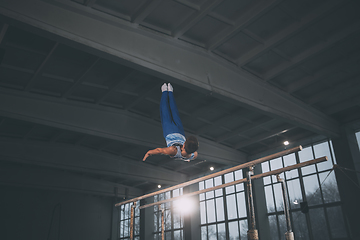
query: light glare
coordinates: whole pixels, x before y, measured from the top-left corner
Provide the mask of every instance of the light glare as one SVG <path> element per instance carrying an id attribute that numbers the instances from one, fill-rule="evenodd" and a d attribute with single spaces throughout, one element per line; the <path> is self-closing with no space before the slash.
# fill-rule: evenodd
<path id="1" fill-rule="evenodd" d="M 289 145 L 289 142 L 288 141 L 284 141 L 284 145 Z"/>
<path id="2" fill-rule="evenodd" d="M 161 185 L 156 186 L 159 188 L 161 188 Z"/>
<path id="3" fill-rule="evenodd" d="M 210 170 L 213 171 L 214 169 L 214 167 L 210 167 Z"/>
<path id="4" fill-rule="evenodd" d="M 178 200 L 174 201 L 174 207 L 176 211 L 181 213 L 183 214 L 187 214 L 193 211 L 194 208 L 194 204 L 192 200 L 186 197 L 183 197 Z"/>

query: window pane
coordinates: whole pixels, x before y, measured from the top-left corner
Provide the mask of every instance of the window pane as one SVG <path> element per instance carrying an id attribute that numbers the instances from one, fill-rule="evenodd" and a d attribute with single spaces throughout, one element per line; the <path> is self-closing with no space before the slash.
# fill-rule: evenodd
<path id="1" fill-rule="evenodd" d="M 280 157 L 272 160 L 270 160 L 270 167 L 271 171 L 278 169 L 283 168 L 283 166 L 281 158 Z"/>
<path id="2" fill-rule="evenodd" d="M 177 190 L 173 190 L 173 197 L 176 197 L 180 195 L 180 191 L 179 190 L 181 189 L 175 189 Z"/>
<path id="3" fill-rule="evenodd" d="M 328 161 L 320 163 L 317 164 L 318 170 L 319 171 L 327 170 L 332 168 L 333 166 L 330 151 L 329 147 L 328 142 L 325 142 L 320 144 L 314 145 L 314 150 L 315 158 L 319 158 L 325 156 L 326 156 L 328 157 Z"/>
<path id="4" fill-rule="evenodd" d="M 160 235 L 159 237 L 160 234 L 154 234 L 154 240 L 156 240 L 160 239 Z"/>
<path id="5" fill-rule="evenodd" d="M 231 194 L 233 195 L 228 195 L 226 198 L 227 204 L 228 220 L 237 218 L 236 204 L 235 199 L 235 194 Z"/>
<path id="6" fill-rule="evenodd" d="M 317 177 L 317 175 L 312 175 L 303 178 L 304 185 L 307 198 L 306 198 L 308 202 L 309 206 L 311 205 L 322 204 L 321 193 L 318 189 L 319 189 L 319 185 Z"/>
<path id="7" fill-rule="evenodd" d="M 311 147 L 306 147 L 308 148 L 305 148 L 301 151 L 298 152 L 299 156 L 300 162 L 303 162 L 308 161 L 314 159 L 312 152 L 312 151 Z M 312 165 L 308 166 L 301 168 L 302 174 L 304 175 L 312 173 L 315 173 L 316 169 L 315 170 L 315 165 Z"/>
<path id="8" fill-rule="evenodd" d="M 285 233 L 287 232 L 287 228 L 285 215 L 279 215 L 278 218 L 280 231 L 280 235 L 281 239 L 280 237 L 281 240 L 285 240 Z"/>
<path id="9" fill-rule="evenodd" d="M 165 195 L 165 199 L 170 199 L 171 197 L 171 193 L 170 192 L 166 192 Z M 167 209 L 171 208 L 171 202 L 167 202 L 166 204 L 165 202 L 165 208 Z"/>
<path id="10" fill-rule="evenodd" d="M 287 181 L 287 187 L 289 195 L 290 203 L 290 208 L 293 209 L 301 207 L 299 203 L 302 202 L 302 197 L 300 184 L 299 179 L 293 179 L 295 180 Z"/>
<path id="11" fill-rule="evenodd" d="M 237 240 L 239 239 L 238 222 L 236 221 L 232 222 L 229 222 L 229 239 L 232 240 Z"/>
<path id="12" fill-rule="evenodd" d="M 120 237 L 123 237 L 124 233 L 124 223 L 122 220 L 120 223 Z"/>
<path id="13" fill-rule="evenodd" d="M 182 240 L 181 236 L 181 232 L 179 229 L 178 231 L 174 231 L 174 240 Z"/>
<path id="14" fill-rule="evenodd" d="M 332 142 L 330 139 L 329 143 L 330 143 L 331 154 L 332 152 L 333 163 L 336 164 L 337 162 L 336 163 L 336 158 L 334 154 L 333 145 L 332 147 Z"/>
<path id="15" fill-rule="evenodd" d="M 264 173 L 270 171 L 268 162 L 264 162 L 261 164 L 262 172 Z M 269 184 L 271 183 L 270 176 L 266 177 L 263 178 L 264 185 Z"/>
<path id="16" fill-rule="evenodd" d="M 165 232 L 165 240 L 171 240 L 171 232 Z"/>
<path id="17" fill-rule="evenodd" d="M 294 228 L 293 230 L 294 234 L 296 240 L 308 240 L 309 238 L 308 228 L 307 225 L 305 216 L 306 215 L 299 211 L 295 212 L 293 212 L 292 215 L 293 216 L 292 220 Z"/>
<path id="18" fill-rule="evenodd" d="M 206 180 L 205 183 L 205 188 L 210 188 L 214 186 L 213 183 L 213 179 L 208 179 L 210 180 Z M 206 195 L 206 199 L 213 198 L 214 196 L 214 191 L 209 191 L 211 192 L 207 192 Z"/>
<path id="19" fill-rule="evenodd" d="M 293 154 L 290 154 L 283 157 L 284 161 L 284 167 L 291 166 L 296 164 L 296 160 L 294 152 Z M 290 179 L 298 177 L 298 173 L 297 169 L 296 169 L 289 171 L 285 172 L 286 178 L 286 179 Z"/>
<path id="20" fill-rule="evenodd" d="M 220 175 L 219 177 L 214 178 L 215 184 L 215 186 L 221 185 L 222 184 L 222 180 Z M 219 190 L 215 190 L 215 196 L 218 197 L 223 195 L 223 189 L 217 189 Z"/>
<path id="21" fill-rule="evenodd" d="M 327 208 L 327 213 L 329 220 L 330 227 L 332 238 L 338 238 L 347 237 L 346 228 L 345 230 L 345 225 L 341 208 L 340 206 L 336 206 L 338 207 L 333 207 Z"/>
<path id="22" fill-rule="evenodd" d="M 199 190 L 203 190 L 204 188 L 204 182 L 202 181 L 203 182 L 199 182 Z"/>
<path id="23" fill-rule="evenodd" d="M 165 214 L 164 218 L 165 224 L 165 230 L 171 230 L 171 216 L 172 218 L 171 213 L 171 211 L 169 210 L 165 210 L 165 211 L 164 215 Z"/>
<path id="24" fill-rule="evenodd" d="M 140 233 L 140 217 L 136 217 L 135 219 L 134 228 L 134 233 L 135 235 L 139 235 Z"/>
<path id="25" fill-rule="evenodd" d="M 208 228 L 208 239 L 211 240 L 217 240 L 217 236 L 216 225 L 209 225 Z"/>
<path id="26" fill-rule="evenodd" d="M 242 191 L 244 191 L 244 185 L 242 182 L 241 184 L 237 184 L 236 186 L 236 190 L 237 192 Z"/>
<path id="27" fill-rule="evenodd" d="M 324 213 L 324 209 L 322 208 L 318 208 L 316 209 L 310 209 L 309 211 L 311 224 L 312 232 L 314 239 L 319 240 L 326 240 L 330 239 L 328 233 L 327 225 L 325 219 Z"/>
<path id="28" fill-rule="evenodd" d="M 154 232 L 158 232 L 159 230 L 159 223 L 158 212 L 155 212 L 154 215 Z"/>
<path id="29" fill-rule="evenodd" d="M 247 220 L 242 220 L 238 223 L 240 223 L 240 232 L 241 240 L 245 240 L 247 239 L 248 225 Z"/>
<path id="30" fill-rule="evenodd" d="M 202 226 L 201 229 L 201 240 L 207 240 L 207 230 L 206 226 Z"/>
<path id="31" fill-rule="evenodd" d="M 233 173 L 228 173 L 230 174 L 226 174 L 224 175 L 225 181 L 225 183 L 233 182 L 234 181 L 234 177 Z M 230 194 L 234 192 L 235 191 L 234 186 L 232 186 L 224 188 L 226 189 L 226 194 Z"/>
<path id="32" fill-rule="evenodd" d="M 234 172 L 235 176 L 235 180 L 239 180 L 244 178 L 243 175 L 242 170 L 238 170 Z"/>
<path id="33" fill-rule="evenodd" d="M 216 205 L 217 217 L 217 221 L 221 221 L 225 220 L 224 215 L 224 202 L 223 198 L 216 198 Z"/>
<path id="34" fill-rule="evenodd" d="M 265 189 L 265 193 L 266 199 L 267 209 L 268 213 L 274 212 L 275 210 L 275 208 L 273 196 L 272 186 L 267 186 L 263 189 Z"/>
<path id="35" fill-rule="evenodd" d="M 226 236 L 225 225 L 223 222 L 222 224 L 218 224 L 218 240 L 226 240 Z"/>
<path id="36" fill-rule="evenodd" d="M 214 222 L 216 221 L 215 212 L 215 206 L 214 199 L 212 199 L 207 201 L 206 201 L 207 222 L 210 223 Z"/>
<path id="37" fill-rule="evenodd" d="M 275 198 L 276 204 L 276 210 L 278 211 L 282 211 L 284 208 L 282 193 L 282 188 L 280 183 L 273 185 Z"/>
<path id="38" fill-rule="evenodd" d="M 205 202 L 200 202 L 200 210 L 201 224 L 205 224 L 206 222 L 206 213 Z"/>
<path id="39" fill-rule="evenodd" d="M 340 201 L 340 198 L 338 190 L 337 181 L 336 183 L 335 174 L 333 170 L 328 177 L 329 172 L 325 172 L 320 174 L 319 173 L 320 181 L 322 184 L 322 191 L 325 204 L 326 203 L 338 201 Z M 326 181 L 325 179 L 326 177 Z"/>
<path id="40" fill-rule="evenodd" d="M 274 215 L 268 217 L 269 220 L 270 230 L 271 239 L 273 240 L 277 240 L 279 239 L 277 224 L 276 216 Z"/>
<path id="41" fill-rule="evenodd" d="M 129 213 L 130 209 L 129 205 L 130 206 L 129 202 L 128 204 L 125 204 L 124 213 L 124 218 L 122 219 L 126 219 L 130 218 L 130 214 Z"/>
<path id="42" fill-rule="evenodd" d="M 181 214 L 177 213 L 173 211 L 173 216 L 174 226 L 175 230 L 177 228 L 181 228 Z"/>
<path id="43" fill-rule="evenodd" d="M 245 199 L 245 193 L 243 192 L 237 194 L 238 210 L 239 218 L 245 217 L 247 216 L 247 212 Z"/>
<path id="44" fill-rule="evenodd" d="M 235 174 L 235 180 L 239 180 L 244 178 L 243 175 L 242 170 L 239 170 L 234 172 Z M 244 189 L 244 184 L 242 183 L 240 184 L 238 184 L 234 187 L 236 187 L 236 191 L 243 191 Z"/>
<path id="45" fill-rule="evenodd" d="M 124 223 L 124 237 L 130 236 L 129 232 L 129 228 L 130 224 L 129 220 L 125 220 Z"/>
<path id="46" fill-rule="evenodd" d="M 205 200 L 205 194 L 203 193 L 201 194 L 199 194 L 199 201 L 201 201 Z"/>

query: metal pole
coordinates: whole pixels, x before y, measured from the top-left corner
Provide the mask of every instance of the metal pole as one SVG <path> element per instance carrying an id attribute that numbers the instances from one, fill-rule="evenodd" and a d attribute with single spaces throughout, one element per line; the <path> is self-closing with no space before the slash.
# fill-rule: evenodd
<path id="1" fill-rule="evenodd" d="M 130 240 L 133 240 L 134 236 L 134 210 L 136 206 L 136 202 L 133 202 L 133 205 L 131 207 L 131 211 L 130 226 Z"/>
<path id="2" fill-rule="evenodd" d="M 159 205 L 159 209 L 161 210 L 161 235 L 162 235 L 161 239 L 164 240 L 165 240 L 165 230 L 164 215 L 164 208 L 161 208 L 161 205 Z"/>
<path id="3" fill-rule="evenodd" d="M 249 240 L 258 240 L 258 233 L 256 228 L 255 215 L 253 199 L 252 186 L 251 177 L 254 173 L 253 170 L 253 166 L 250 166 L 248 171 L 247 174 L 247 181 L 248 201 L 248 214 L 250 218 L 250 224 L 249 229 L 247 233 L 248 237 Z"/>
<path id="4" fill-rule="evenodd" d="M 284 211 L 286 219 L 287 229 L 287 233 L 286 231 L 285 236 L 286 240 L 294 240 L 294 235 L 292 231 L 291 224 L 289 209 L 289 205 L 287 200 L 288 198 L 286 187 L 286 183 L 285 183 L 284 179 L 281 179 L 279 174 L 276 174 L 278 182 L 280 182 L 282 187 L 282 192 L 284 207 Z"/>

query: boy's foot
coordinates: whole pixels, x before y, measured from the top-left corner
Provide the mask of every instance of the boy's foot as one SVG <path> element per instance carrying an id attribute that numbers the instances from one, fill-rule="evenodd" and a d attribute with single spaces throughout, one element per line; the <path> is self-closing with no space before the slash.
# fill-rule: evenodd
<path id="1" fill-rule="evenodd" d="M 169 82 L 167 87 L 168 91 L 169 91 L 173 92 L 173 88 L 171 84 Z"/>
<path id="2" fill-rule="evenodd" d="M 167 91 L 168 91 L 168 87 L 166 83 L 164 83 L 161 88 L 161 90 L 162 92 Z"/>

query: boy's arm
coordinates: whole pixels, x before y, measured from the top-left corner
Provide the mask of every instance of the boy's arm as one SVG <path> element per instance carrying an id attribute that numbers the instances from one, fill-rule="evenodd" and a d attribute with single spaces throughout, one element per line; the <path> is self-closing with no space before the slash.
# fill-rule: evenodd
<path id="1" fill-rule="evenodd" d="M 164 148 L 158 148 L 151 150 L 148 151 L 145 155 L 143 159 L 144 162 L 149 156 L 163 154 L 161 155 L 165 155 L 174 156 L 176 153 L 176 148 L 175 148 L 172 146 Z"/>
<path id="2" fill-rule="evenodd" d="M 189 162 L 196 159 L 198 155 L 198 153 L 196 150 L 194 153 L 194 157 L 188 160 L 184 160 L 184 161 Z"/>

